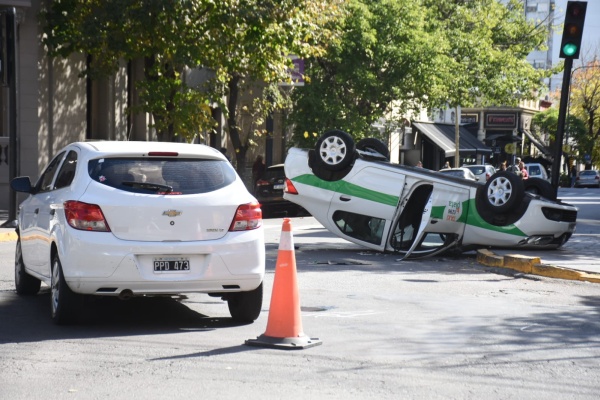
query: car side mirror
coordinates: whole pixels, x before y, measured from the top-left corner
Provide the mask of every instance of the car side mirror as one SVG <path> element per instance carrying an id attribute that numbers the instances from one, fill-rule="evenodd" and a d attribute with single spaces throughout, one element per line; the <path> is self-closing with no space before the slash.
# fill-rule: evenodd
<path id="1" fill-rule="evenodd" d="M 31 181 L 29 176 L 24 176 L 22 177 L 17 177 L 12 179 L 10 183 L 11 188 L 16 191 L 19 192 L 31 193 L 33 192 L 33 188 L 31 184 Z"/>

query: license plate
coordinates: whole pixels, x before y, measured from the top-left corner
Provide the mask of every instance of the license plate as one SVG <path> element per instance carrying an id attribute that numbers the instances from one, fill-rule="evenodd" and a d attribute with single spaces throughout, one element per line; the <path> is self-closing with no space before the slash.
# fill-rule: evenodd
<path id="1" fill-rule="evenodd" d="M 272 186 L 274 187 L 273 188 L 276 190 L 283 190 L 284 188 L 284 184 L 277 184 Z"/>
<path id="2" fill-rule="evenodd" d="M 153 263 L 155 272 L 186 272 L 190 271 L 190 264 L 189 259 L 181 257 L 160 257 L 158 258 L 154 258 Z"/>

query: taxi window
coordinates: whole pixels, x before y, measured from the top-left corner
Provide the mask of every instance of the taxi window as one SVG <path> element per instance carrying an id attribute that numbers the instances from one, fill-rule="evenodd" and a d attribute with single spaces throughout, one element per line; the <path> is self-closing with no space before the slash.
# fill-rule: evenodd
<path id="1" fill-rule="evenodd" d="M 383 231 L 385 224 L 385 220 L 378 218 L 339 210 L 334 212 L 333 219 L 337 227 L 346 235 L 357 239 L 363 241 L 374 244 L 380 244 L 382 239 Z"/>

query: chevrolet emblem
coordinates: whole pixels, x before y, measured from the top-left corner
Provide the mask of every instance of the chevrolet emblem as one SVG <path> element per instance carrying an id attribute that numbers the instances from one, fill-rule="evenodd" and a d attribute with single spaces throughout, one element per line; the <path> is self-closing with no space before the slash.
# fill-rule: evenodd
<path id="1" fill-rule="evenodd" d="M 174 217 L 178 216 L 182 214 L 182 211 L 172 210 L 165 210 L 162 215 L 170 217 Z"/>

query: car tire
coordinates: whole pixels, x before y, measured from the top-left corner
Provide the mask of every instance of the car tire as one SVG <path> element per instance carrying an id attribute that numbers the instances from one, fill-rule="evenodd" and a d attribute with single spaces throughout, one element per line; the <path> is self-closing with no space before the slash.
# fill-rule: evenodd
<path id="1" fill-rule="evenodd" d="M 58 325 L 65 325 L 75 322 L 80 315 L 83 302 L 83 296 L 75 293 L 70 289 L 64 278 L 62 266 L 60 261 L 58 255 L 54 255 L 52 263 L 51 292 L 51 311 L 52 321 Z"/>
<path id="2" fill-rule="evenodd" d="M 539 178 L 530 178 L 523 181 L 524 191 L 530 193 L 538 195 L 547 199 L 555 201 L 556 199 L 556 192 L 551 184 L 547 181 L 543 179 Z"/>
<path id="3" fill-rule="evenodd" d="M 15 259 L 15 285 L 17 294 L 22 295 L 34 295 L 38 293 L 40 289 L 41 285 L 41 281 L 38 279 L 28 274 L 25 270 L 24 262 L 23 261 L 21 244 L 20 239 L 16 242 Z"/>
<path id="4" fill-rule="evenodd" d="M 522 179 L 518 176 L 510 172 L 504 171 L 499 171 L 492 176 L 485 184 L 483 194 L 485 197 L 483 203 L 486 209 L 495 213 L 505 213 L 510 211 L 516 207 L 522 201 L 524 194 L 524 187 Z"/>
<path id="5" fill-rule="evenodd" d="M 227 294 L 227 302 L 231 317 L 238 322 L 252 322 L 257 319 L 261 312 L 263 299 L 263 282 L 255 289 L 250 291 Z"/>
<path id="6" fill-rule="evenodd" d="M 319 139 L 316 144 L 315 149 L 317 161 L 325 170 L 334 171 L 340 171 L 345 169 L 352 164 L 356 156 L 355 152 L 356 148 L 353 138 L 347 133 L 340 130 L 331 130 L 324 133 Z"/>
<path id="7" fill-rule="evenodd" d="M 356 149 L 362 151 L 366 151 L 378 153 L 384 158 L 389 161 L 390 155 L 389 149 L 388 149 L 387 145 L 380 140 L 375 138 L 365 138 L 358 141 L 356 145 Z"/>

